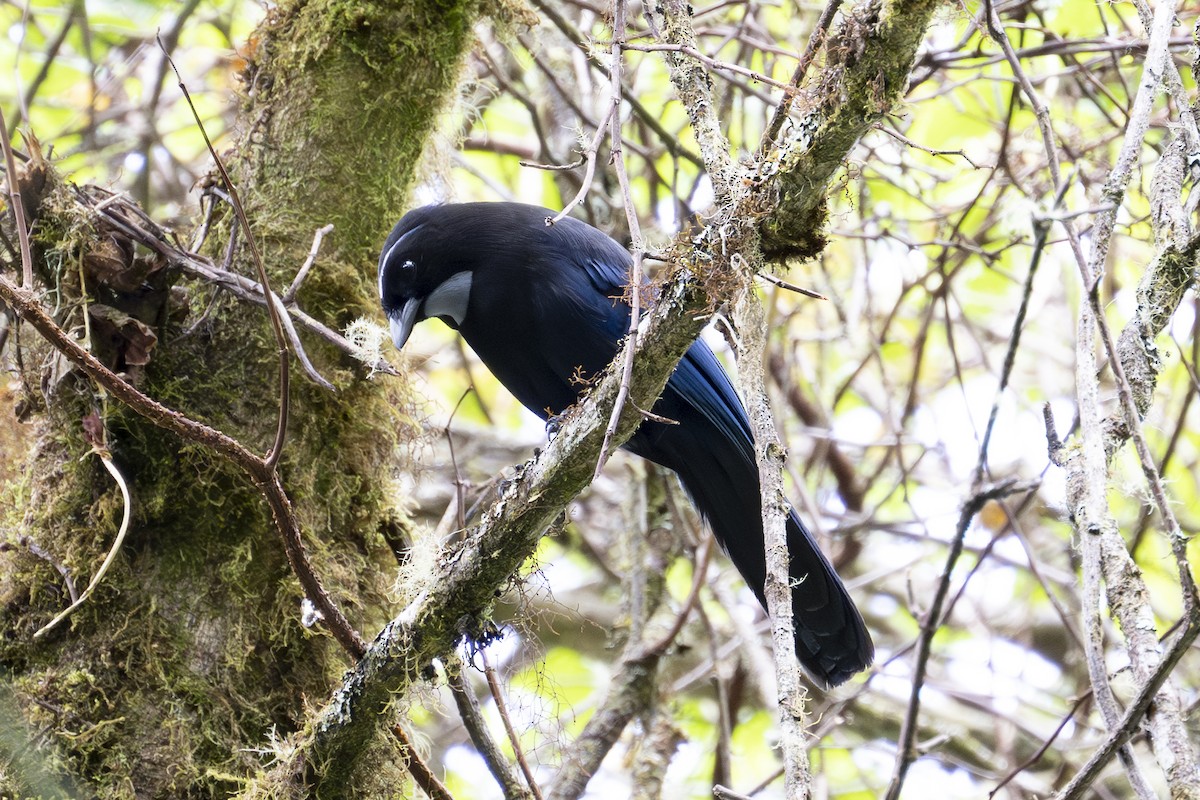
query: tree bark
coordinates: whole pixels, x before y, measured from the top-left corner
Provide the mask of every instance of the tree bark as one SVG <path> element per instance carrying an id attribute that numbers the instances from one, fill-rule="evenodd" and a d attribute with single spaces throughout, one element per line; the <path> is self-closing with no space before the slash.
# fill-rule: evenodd
<path id="1" fill-rule="evenodd" d="M 37 442 L 23 475 L 6 486 L 3 523 L 18 528 L 34 546 L 0 553 L 0 673 L 14 692 L 0 713 L 40 747 L 3 790 L 81 787 L 100 797 L 224 797 L 246 785 L 276 740 L 304 725 L 306 699 L 321 698 L 348 661 L 330 640 L 301 626 L 302 591 L 291 573 L 262 496 L 237 468 L 137 417 L 99 393 L 82 374 L 52 365 L 25 376 L 28 409 L 39 412 Z M 290 283 L 320 226 L 335 226 L 297 299 L 312 316 L 336 328 L 375 311 L 375 250 L 404 206 L 423 147 L 455 88 L 476 11 L 473 3 L 410 1 L 389 3 L 291 2 L 273 10 L 252 38 L 255 48 L 246 71 L 241 143 L 227 161 L 276 287 Z M 158 400 L 264 453 L 274 438 L 280 395 L 277 346 L 262 308 L 239 305 L 210 287 L 185 285 L 75 203 L 69 190 L 48 172 L 40 178 L 37 261 L 42 285 L 62 289 L 59 324 L 74 331 L 87 321 L 93 350 Z M 385 486 L 395 445 L 408 429 L 398 382 L 368 382 L 354 362 L 318 341 L 304 341 L 316 369 L 337 387 L 332 393 L 298 376 L 291 384 L 289 437 L 279 466 L 317 570 L 354 625 L 373 630 L 383 618 L 391 555 L 381 534 L 400 521 Z M 94 413 L 103 425 L 103 440 L 131 487 L 133 524 L 113 567 L 91 597 L 63 624 L 38 640 L 31 635 L 70 602 L 60 568 L 85 585 L 112 544 L 124 503 L 84 436 L 83 419 Z M 209 254 L 220 264 L 234 215 L 221 210 L 209 236 Z M 28 327 L 21 343 L 25 365 L 37 365 L 48 352 Z M 402 779 L 397 764 L 372 775 L 376 787 L 396 789 Z M 233 268 L 248 275 L 255 269 L 238 246 Z M 137 356 L 129 331 L 139 331 L 147 360 Z"/>

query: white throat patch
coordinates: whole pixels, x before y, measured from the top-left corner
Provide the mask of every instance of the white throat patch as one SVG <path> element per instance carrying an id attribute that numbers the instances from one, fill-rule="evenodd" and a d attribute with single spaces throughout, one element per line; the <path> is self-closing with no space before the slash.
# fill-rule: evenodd
<path id="1" fill-rule="evenodd" d="M 438 317 L 448 317 L 454 320 L 456 324 L 462 325 L 466 317 L 472 281 L 472 271 L 460 271 L 443 282 L 425 299 L 422 311 L 425 318 Z"/>

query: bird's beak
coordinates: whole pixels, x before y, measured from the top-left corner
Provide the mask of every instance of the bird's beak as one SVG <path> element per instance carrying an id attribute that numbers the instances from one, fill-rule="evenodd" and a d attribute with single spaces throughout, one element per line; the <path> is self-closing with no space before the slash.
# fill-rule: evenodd
<path id="1" fill-rule="evenodd" d="M 402 349 L 410 335 L 417 320 L 418 313 L 424 298 L 416 297 L 406 301 L 399 311 L 393 315 L 389 315 L 389 321 L 392 338 L 397 349 Z"/>

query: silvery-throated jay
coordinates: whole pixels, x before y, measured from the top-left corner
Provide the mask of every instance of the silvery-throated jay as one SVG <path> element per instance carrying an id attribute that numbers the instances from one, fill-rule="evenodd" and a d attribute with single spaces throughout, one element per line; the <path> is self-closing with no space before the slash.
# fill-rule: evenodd
<path id="1" fill-rule="evenodd" d="M 468 203 L 422 207 L 405 214 L 384 243 L 377 274 L 380 296 L 396 347 L 402 349 L 416 323 L 435 316 L 458 331 L 499 381 L 527 408 L 546 421 L 578 401 L 587 387 L 579 378 L 597 375 L 611 362 L 629 328 L 630 307 L 625 300 L 632 257 L 617 242 L 588 224 L 568 217 L 548 226 L 551 210 L 514 203 Z M 749 420 L 731 382 L 708 346 L 698 339 L 685 354 L 652 411 L 679 424 L 644 421 L 624 448 L 674 471 L 752 591 L 764 605 L 765 559 L 759 481 Z M 840 684 L 872 663 L 873 645 L 860 614 L 834 570 L 792 508 L 786 520 L 796 652 L 807 673 L 826 686 Z"/>

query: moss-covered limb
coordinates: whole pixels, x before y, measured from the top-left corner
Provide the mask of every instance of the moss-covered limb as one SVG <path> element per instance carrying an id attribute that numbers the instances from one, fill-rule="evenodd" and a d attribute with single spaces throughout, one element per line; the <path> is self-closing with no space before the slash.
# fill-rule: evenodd
<path id="1" fill-rule="evenodd" d="M 119 505 L 105 476 L 85 454 L 78 420 L 99 409 L 116 459 L 131 482 L 135 519 L 120 560 L 87 604 L 46 642 L 30 643 L 28 635 L 64 606 L 61 578 L 51 565 L 19 548 L 0 554 L 0 663 L 27 723 L 46 732 L 46 757 L 95 796 L 225 797 L 255 775 L 270 731 L 287 734 L 305 724 L 305 697 L 323 696 L 346 659 L 335 646 L 299 625 L 301 596 L 258 489 L 238 469 L 132 413 L 77 373 L 26 376 L 35 402 L 40 381 L 50 381 L 49 404 L 25 475 L 5 489 L 4 526 L 27 534 L 79 577 L 87 578 L 110 545 Z M 470 35 L 471 2 L 375 3 L 282 4 L 257 36 L 241 152 L 228 160 L 275 280 L 291 280 L 317 228 L 331 222 L 338 226 L 298 298 L 313 317 L 335 327 L 375 310 L 373 251 L 400 212 L 425 140 L 452 90 Z M 340 388 L 336 394 L 294 382 L 290 437 L 279 467 L 319 573 L 360 628 L 372 628 L 384 621 L 391 556 L 379 532 L 395 518 L 384 487 L 396 441 L 408 425 L 399 386 L 364 382 L 342 352 L 305 339 L 317 368 Z M 158 346 L 138 376 L 144 393 L 225 433 L 258 454 L 272 439 L 278 398 L 275 349 L 262 309 L 242 308 L 201 283 L 170 287 L 177 274 L 160 269 L 159 311 L 139 318 L 157 334 Z M 119 295 L 122 274 L 99 275 L 110 266 L 138 266 L 131 253 L 108 247 L 94 220 L 65 211 L 50 194 L 43 203 L 36 274 L 65 301 L 66 324 L 78 329 L 83 296 Z M 25 351 L 27 364 L 56 363 L 47 351 Z M 397 786 L 398 770 L 384 768 L 378 786 Z M 80 261 L 92 258 L 85 291 L 79 284 Z"/>
<path id="2" fill-rule="evenodd" d="M 286 716 L 278 711 L 294 701 L 273 676 L 290 673 L 301 684 L 319 686 L 325 679 L 318 643 L 286 627 L 296 605 L 292 590 L 279 580 L 287 570 L 279 548 L 260 550 L 244 533 L 266 529 L 261 499 L 245 505 L 235 501 L 244 479 L 196 454 L 181 462 L 178 439 L 161 451 L 162 439 L 126 428 L 113 398 L 100 393 L 82 373 L 75 371 L 27 324 L 20 342 L 31 406 L 41 413 L 31 419 L 37 437 L 20 477 L 3 488 L 0 527 L 36 543 L 46 559 L 21 549 L 0 554 L 0 671 L 11 685 L 26 723 L 41 732 L 36 756 L 96 797 L 222 794 L 232 788 L 227 775 L 248 768 L 251 760 L 220 739 L 237 730 L 254 737 Z M 39 287 L 54 299 L 59 323 L 77 331 L 98 301 L 167 331 L 170 297 L 161 267 L 100 233 L 76 207 L 57 176 L 48 171 L 35 216 L 35 272 Z M 114 457 L 132 486 L 134 522 L 117 563 L 69 623 L 36 642 L 30 635 L 70 602 L 56 568 L 68 569 L 79 585 L 87 582 L 111 546 L 123 505 L 113 484 L 89 453 L 80 422 L 94 412 L 102 416 Z M 152 381 L 145 366 L 134 364 L 120 342 L 107 341 L 92 327 L 94 353 L 144 386 Z M 268 624 L 282 642 L 278 656 L 266 647 L 248 650 L 249 629 Z M 248 690 L 253 685 L 261 704 L 231 702 Z M 0 782 L 0 794 L 22 794 L 22 786 Z M 255 592 L 244 592 L 237 584 L 244 575 Z M 139 274 L 131 293 L 126 279 Z"/>
<path id="3" fill-rule="evenodd" d="M 1134 316 L 1121 332 L 1117 342 L 1117 351 L 1129 382 L 1137 410 L 1144 415 L 1150 407 L 1162 363 L 1154 340 L 1163 330 L 1174 314 L 1189 288 L 1195 283 L 1197 269 L 1200 265 L 1200 237 L 1191 244 L 1181 249 L 1170 247 L 1159 254 L 1143 276 L 1137 292 L 1138 302 Z M 1123 415 L 1117 414 L 1108 421 L 1106 447 L 1114 453 L 1130 437 Z"/>
<path id="4" fill-rule="evenodd" d="M 798 132 L 775 158 L 779 158 L 778 204 L 763 226 L 763 251 L 769 258 L 812 257 L 824 246 L 825 189 L 855 143 L 899 101 L 905 92 L 918 48 L 941 0 L 864 0 L 846 13 L 827 41 L 823 68 L 815 71 L 802 88 L 806 111 Z"/>
<path id="5" fill-rule="evenodd" d="M 286 3 L 274 11 L 259 32 L 258 50 L 244 77 L 248 86 L 245 175 L 256 196 L 248 199 L 256 224 L 311 231 L 332 222 L 338 247 L 373 284 L 374 251 L 401 211 L 428 135 L 455 88 L 476 10 L 475 1 L 419 0 L 412 2 L 320 0 Z"/>
<path id="6" fill-rule="evenodd" d="M 713 85 L 706 68 L 701 62 L 682 52 L 666 52 L 664 56 L 670 70 L 671 80 L 688 115 L 704 164 L 719 202 L 726 202 L 737 193 L 737 172 L 729 143 L 722 130 L 713 95 Z M 691 6 L 681 0 L 662 0 L 656 7 L 650 7 L 647 12 L 653 15 L 661 14 L 661 38 L 667 43 L 694 50 L 698 49 L 695 32 L 691 26 Z"/>
<path id="7" fill-rule="evenodd" d="M 1200 260 L 1200 237 L 1193 231 L 1182 205 L 1185 164 L 1183 141 L 1180 137 L 1170 143 L 1156 165 L 1152 190 L 1151 216 L 1159 251 L 1143 275 L 1138 286 L 1136 312 L 1120 333 L 1115 350 L 1129 384 L 1137 414 L 1144 416 L 1152 402 L 1158 374 L 1162 366 L 1155 340 L 1172 318 L 1188 289 L 1194 285 Z M 1122 446 L 1131 436 L 1125 415 L 1118 413 L 1110 418 L 1106 426 L 1106 448 L 1110 455 Z"/>

